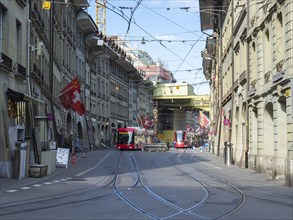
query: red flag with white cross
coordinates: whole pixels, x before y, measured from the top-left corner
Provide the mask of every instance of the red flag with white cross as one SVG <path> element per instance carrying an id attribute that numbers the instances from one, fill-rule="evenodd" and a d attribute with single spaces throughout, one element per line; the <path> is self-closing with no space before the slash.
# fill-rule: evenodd
<path id="1" fill-rule="evenodd" d="M 71 108 L 74 110 L 81 116 L 84 114 L 85 114 L 85 107 L 81 99 L 81 92 L 80 85 L 79 81 L 77 77 L 76 77 L 61 91 L 61 95 L 59 97 L 60 100 L 65 109 L 67 109 Z"/>

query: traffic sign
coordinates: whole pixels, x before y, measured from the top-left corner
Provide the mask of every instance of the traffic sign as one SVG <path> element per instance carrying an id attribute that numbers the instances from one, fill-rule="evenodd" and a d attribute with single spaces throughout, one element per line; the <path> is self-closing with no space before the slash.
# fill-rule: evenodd
<path id="1" fill-rule="evenodd" d="M 48 113 L 47 115 L 47 119 L 50 121 L 54 120 L 54 115 L 52 113 Z"/>
<path id="2" fill-rule="evenodd" d="M 229 126 L 231 122 L 230 121 L 229 119 L 224 119 L 223 123 L 224 123 L 225 126 Z"/>

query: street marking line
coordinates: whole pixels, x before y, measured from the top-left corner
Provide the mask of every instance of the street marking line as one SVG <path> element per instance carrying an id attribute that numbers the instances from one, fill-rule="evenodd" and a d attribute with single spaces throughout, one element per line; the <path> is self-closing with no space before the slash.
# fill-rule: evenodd
<path id="1" fill-rule="evenodd" d="M 13 193 L 19 191 L 17 190 L 13 189 L 15 190 L 8 190 L 4 192 Z"/>
<path id="2" fill-rule="evenodd" d="M 76 176 L 78 177 L 83 175 L 89 172 L 97 167 L 111 154 L 113 153 L 111 152 L 109 153 L 101 160 L 94 166 L 90 168 L 89 169 L 75 175 Z"/>
<path id="3" fill-rule="evenodd" d="M 24 190 L 31 189 L 31 187 L 21 187 L 20 189 Z"/>
<path id="4" fill-rule="evenodd" d="M 46 182 L 43 184 L 47 185 L 51 185 L 53 183 L 51 182 Z"/>

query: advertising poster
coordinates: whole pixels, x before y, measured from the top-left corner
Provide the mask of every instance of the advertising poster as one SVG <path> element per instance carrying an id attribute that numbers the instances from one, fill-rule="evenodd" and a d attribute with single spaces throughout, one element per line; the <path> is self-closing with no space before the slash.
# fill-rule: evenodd
<path id="1" fill-rule="evenodd" d="M 69 149 L 65 148 L 57 148 L 56 161 L 56 166 L 65 166 L 67 170 L 68 165 L 69 153 Z"/>

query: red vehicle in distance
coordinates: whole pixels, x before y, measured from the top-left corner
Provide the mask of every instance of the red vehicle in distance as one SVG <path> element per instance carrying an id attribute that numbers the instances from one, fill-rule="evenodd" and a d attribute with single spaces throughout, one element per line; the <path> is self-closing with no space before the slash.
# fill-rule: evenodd
<path id="1" fill-rule="evenodd" d="M 190 148 L 190 144 L 188 140 L 187 139 L 187 132 L 183 130 L 176 130 L 178 131 L 174 131 L 174 147 L 177 148 Z"/>
<path id="2" fill-rule="evenodd" d="M 149 130 L 144 129 L 146 128 L 132 127 L 128 127 L 124 128 L 118 128 L 117 139 L 117 148 L 121 150 L 127 150 L 142 149 L 143 145 L 146 143 L 152 143 L 153 139 L 154 132 Z"/>

